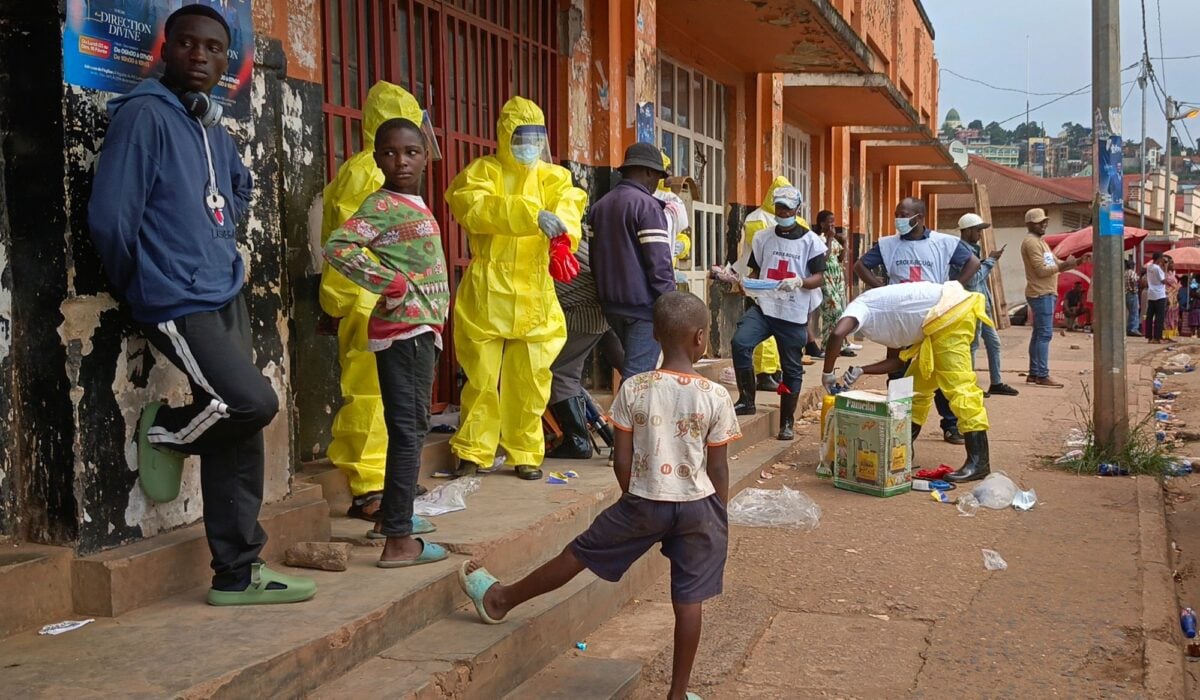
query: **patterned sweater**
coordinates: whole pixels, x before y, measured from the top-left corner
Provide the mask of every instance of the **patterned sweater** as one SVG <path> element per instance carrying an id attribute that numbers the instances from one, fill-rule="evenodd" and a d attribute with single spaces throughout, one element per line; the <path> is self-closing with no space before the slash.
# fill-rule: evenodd
<path id="1" fill-rule="evenodd" d="M 377 351 L 390 346 L 393 341 L 432 331 L 440 337 L 448 313 L 450 301 L 447 269 L 438 224 L 420 198 L 381 189 L 366 198 L 356 214 L 330 235 L 325 248 L 325 256 L 331 266 L 358 285 L 381 296 L 372 313 L 367 332 L 370 350 Z"/>

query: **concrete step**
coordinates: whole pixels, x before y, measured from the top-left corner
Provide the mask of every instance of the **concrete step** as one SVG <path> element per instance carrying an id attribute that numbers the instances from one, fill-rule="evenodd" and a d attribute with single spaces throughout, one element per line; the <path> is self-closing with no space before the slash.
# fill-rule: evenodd
<path id="1" fill-rule="evenodd" d="M 558 684 L 563 698 L 579 689 L 564 681 L 576 676 L 570 658 L 560 658 L 543 672 L 542 668 L 615 614 L 633 595 L 669 570 L 667 559 L 650 555 L 640 560 L 618 584 L 603 582 L 586 572 L 564 587 L 518 608 L 504 624 L 492 626 L 482 624 L 462 593 L 457 594 L 461 604 L 453 613 L 406 638 L 313 693 L 311 697 L 331 699 L 371 694 L 391 698 L 437 698 L 556 697 L 540 694 Z M 741 418 L 745 439 L 733 444 L 737 459 L 731 462 L 731 490 L 736 491 L 754 482 L 760 472 L 791 445 L 773 440 L 777 412 L 766 406 L 757 416 Z M 584 697 L 622 697 L 636 683 L 638 672 L 633 665 L 610 677 Z M 483 561 L 503 581 L 528 572 L 550 557 L 546 556 L 510 575 L 501 574 L 490 561 L 504 561 L 498 557 Z M 591 522 L 590 518 L 571 529 L 571 538 Z M 551 557 L 562 547 L 557 545 L 548 553 Z"/>
<path id="2" fill-rule="evenodd" d="M 642 670 L 642 663 L 627 660 L 596 658 L 577 653 L 558 658 L 540 672 L 505 696 L 505 700 L 622 700 L 630 695 L 639 683 Z"/>
<path id="3" fill-rule="evenodd" d="M 74 559 L 71 563 L 71 593 L 75 612 L 81 615 L 114 617 L 193 588 L 206 587 L 211 579 L 210 554 L 202 522 L 125 546 Z M 263 506 L 259 520 L 270 538 L 261 556 L 268 561 L 279 560 L 291 544 L 302 541 L 327 541 L 329 537 L 328 507 L 317 487 L 297 481 L 291 496 L 277 503 Z"/>
<path id="4" fill-rule="evenodd" d="M 71 586 L 71 561 L 74 555 L 70 548 L 23 543 L 0 545 L 0 600 L 5 601 L 0 607 L 0 639 L 24 630 L 67 619 L 72 611 Z"/>

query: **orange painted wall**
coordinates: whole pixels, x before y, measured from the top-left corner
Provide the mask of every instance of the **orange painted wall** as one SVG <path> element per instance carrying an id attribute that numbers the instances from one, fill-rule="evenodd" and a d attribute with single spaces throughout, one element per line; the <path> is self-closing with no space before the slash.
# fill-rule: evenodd
<path id="1" fill-rule="evenodd" d="M 255 0 L 252 11 L 255 34 L 281 40 L 287 59 L 287 73 L 289 77 L 314 82 L 322 82 L 322 48 L 323 44 L 321 10 L 320 0 Z"/>

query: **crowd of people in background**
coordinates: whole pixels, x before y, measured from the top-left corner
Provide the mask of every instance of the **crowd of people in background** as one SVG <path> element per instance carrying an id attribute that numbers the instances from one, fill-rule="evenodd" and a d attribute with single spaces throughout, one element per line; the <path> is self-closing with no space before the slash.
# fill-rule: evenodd
<path id="1" fill-rule="evenodd" d="M 1132 337 L 1145 337 L 1150 344 L 1160 344 L 1200 333 L 1200 274 L 1179 274 L 1171 255 L 1156 251 L 1138 274 L 1131 260 L 1126 265 L 1126 287 L 1129 323 L 1126 334 Z"/>

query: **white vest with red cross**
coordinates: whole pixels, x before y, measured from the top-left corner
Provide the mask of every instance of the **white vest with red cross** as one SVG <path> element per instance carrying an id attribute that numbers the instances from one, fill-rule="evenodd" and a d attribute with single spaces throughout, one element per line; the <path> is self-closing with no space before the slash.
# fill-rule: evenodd
<path id="1" fill-rule="evenodd" d="M 760 265 L 760 279 L 781 280 L 796 277 L 806 277 L 811 274 L 808 264 L 812 259 L 827 254 L 827 248 L 824 239 L 811 231 L 797 239 L 792 240 L 780 237 L 773 226 L 755 235 L 752 244 L 754 260 Z M 807 324 L 810 313 L 821 305 L 823 299 L 821 289 L 800 289 L 787 293 L 765 294 L 755 299 L 764 315 L 800 324 Z"/>
<path id="2" fill-rule="evenodd" d="M 878 244 L 888 276 L 888 284 L 914 282 L 932 282 L 941 284 L 948 281 L 950 264 L 954 254 L 960 242 L 958 238 L 927 229 L 927 236 L 919 240 L 908 240 L 896 235 L 882 237 Z"/>

